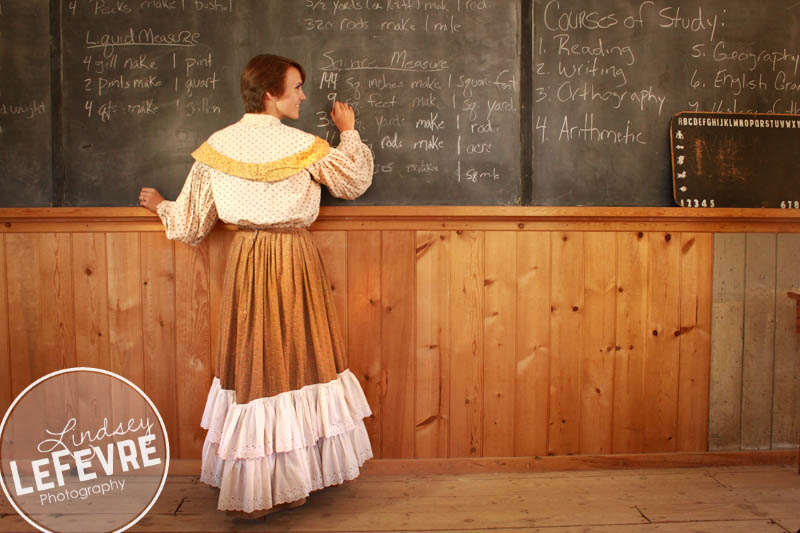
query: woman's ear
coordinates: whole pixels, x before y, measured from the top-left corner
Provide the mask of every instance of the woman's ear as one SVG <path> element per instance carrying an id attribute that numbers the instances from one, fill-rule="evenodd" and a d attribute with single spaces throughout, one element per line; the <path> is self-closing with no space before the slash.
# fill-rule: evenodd
<path id="1" fill-rule="evenodd" d="M 265 92 L 262 99 L 263 105 L 263 111 L 268 112 L 274 108 L 275 104 L 276 98 L 269 93 L 270 92 Z"/>

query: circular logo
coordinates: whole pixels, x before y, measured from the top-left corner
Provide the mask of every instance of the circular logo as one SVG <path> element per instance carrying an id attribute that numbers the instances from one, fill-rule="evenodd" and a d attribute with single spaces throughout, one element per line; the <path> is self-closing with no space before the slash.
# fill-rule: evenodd
<path id="1" fill-rule="evenodd" d="M 155 406 L 142 390 L 123 377 L 108 371 L 94 368 L 71 368 L 48 374 L 28 386 L 14 401 L 0 424 L 0 483 L 10 503 L 27 522 L 43 532 L 79 532 L 124 531 L 142 518 L 157 500 L 166 480 L 169 463 L 169 444 L 165 426 Z"/>

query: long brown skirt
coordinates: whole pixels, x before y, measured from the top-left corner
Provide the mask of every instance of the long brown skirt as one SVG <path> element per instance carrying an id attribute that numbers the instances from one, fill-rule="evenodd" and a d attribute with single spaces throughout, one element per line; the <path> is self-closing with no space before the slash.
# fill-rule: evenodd
<path id="1" fill-rule="evenodd" d="M 373 455 L 362 419 L 372 414 L 356 377 L 347 369 L 344 346 L 329 283 L 318 252 L 308 231 L 301 229 L 238 231 L 231 244 L 223 289 L 217 371 L 207 401 L 202 426 L 209 430 L 204 447 L 201 480 L 221 489 L 219 509 L 250 512 L 306 497 L 310 491 L 357 477 L 360 466 Z"/>

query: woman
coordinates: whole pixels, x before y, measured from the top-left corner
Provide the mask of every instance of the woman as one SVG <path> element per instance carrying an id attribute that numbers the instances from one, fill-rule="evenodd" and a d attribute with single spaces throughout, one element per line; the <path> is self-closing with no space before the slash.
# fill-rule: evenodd
<path id="1" fill-rule="evenodd" d="M 195 162 L 176 202 L 165 201 L 155 188 L 142 188 L 139 203 L 160 216 L 169 238 L 196 245 L 207 235 L 218 218 L 239 228 L 230 246 L 223 290 L 217 367 L 201 424 L 208 432 L 203 449 L 201 481 L 220 488 L 218 509 L 254 519 L 280 508 L 300 506 L 311 491 L 358 477 L 360 466 L 373 455 L 362 418 L 372 414 L 357 379 L 349 370 L 329 284 L 317 250 L 307 229 L 319 214 L 320 184 L 326 185 L 335 197 L 354 199 L 372 184 L 372 154 L 355 129 L 352 107 L 335 101 L 331 117 L 341 134 L 340 146 L 332 149 L 324 140 L 281 123 L 282 118 L 298 119 L 306 73 L 296 61 L 272 55 L 259 55 L 250 60 L 241 77 L 241 90 L 246 112 L 240 121 L 215 133 L 193 153 Z"/>

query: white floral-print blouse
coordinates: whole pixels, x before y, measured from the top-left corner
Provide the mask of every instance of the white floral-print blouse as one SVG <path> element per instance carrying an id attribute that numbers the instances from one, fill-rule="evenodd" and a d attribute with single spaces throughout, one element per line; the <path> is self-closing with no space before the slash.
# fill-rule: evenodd
<path id="1" fill-rule="evenodd" d="M 196 160 L 177 199 L 173 201 L 163 201 L 157 207 L 157 213 L 165 227 L 168 238 L 196 245 L 210 232 L 217 219 L 248 229 L 307 227 L 318 217 L 322 183 L 338 198 L 353 199 L 361 195 L 371 185 L 373 169 L 372 153 L 355 130 L 342 132 L 338 148 L 331 148 L 324 140 L 302 131 L 282 124 L 278 118 L 270 115 L 248 113 L 238 122 L 213 134 L 193 155 Z"/>

